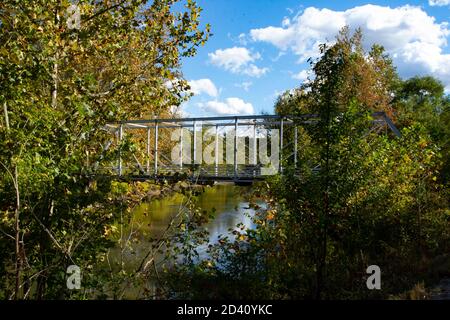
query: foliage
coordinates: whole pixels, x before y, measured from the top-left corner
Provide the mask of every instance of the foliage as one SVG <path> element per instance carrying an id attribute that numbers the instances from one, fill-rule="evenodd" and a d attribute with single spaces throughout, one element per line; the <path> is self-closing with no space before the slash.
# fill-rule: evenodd
<path id="1" fill-rule="evenodd" d="M 322 56 L 312 64 L 314 79 L 279 99 L 276 106 L 276 112 L 297 114 L 314 113 L 320 114 L 320 120 L 314 125 L 305 126 L 301 133 L 305 140 L 297 169 L 287 163 L 284 174 L 270 179 L 259 189 L 258 194 L 266 201 L 268 209 L 260 208 L 255 220 L 256 230 L 242 230 L 236 234 L 236 239 L 222 239 L 221 243 L 210 248 L 211 259 L 179 269 L 182 274 L 168 278 L 174 286 L 178 283 L 189 284 L 190 291 L 179 288 L 185 298 L 346 299 L 383 298 L 409 290 L 416 283 L 432 280 L 432 266 L 436 258 L 450 255 L 450 230 L 449 189 L 439 177 L 443 169 L 441 149 L 431 128 L 443 113 L 436 114 L 433 120 L 428 123 L 415 116 L 415 121 L 402 125 L 406 112 L 398 107 L 399 101 L 412 101 L 424 85 L 422 80 L 400 81 L 390 60 L 379 46 L 373 46 L 368 55 L 362 51 L 360 30 L 351 37 L 344 28 L 334 45 L 321 47 Z M 384 111 L 399 118 L 397 123 L 402 127 L 402 137 L 398 138 L 373 128 L 372 111 Z M 374 264 L 380 266 L 382 273 L 382 290 L 368 290 L 366 286 L 366 268 Z M 443 90 L 425 78 L 432 97 L 441 102 Z M 444 128 L 438 136 L 449 140 Z"/>
<path id="2" fill-rule="evenodd" d="M 2 109 L 0 127 L 0 181 L 1 247 L 0 290 L 2 298 L 61 298 L 70 294 L 65 285 L 66 267 L 71 264 L 79 265 L 86 279 L 99 255 L 111 244 L 104 234 L 123 209 L 108 179 L 95 178 L 90 175 L 93 165 L 107 158 L 102 147 L 112 136 L 102 128 L 108 122 L 133 117 L 168 114 L 171 107 L 189 97 L 183 93 L 188 87 L 179 70 L 183 58 L 195 55 L 198 46 L 203 44 L 209 36 L 209 25 L 202 31 L 198 21 L 201 10 L 194 1 L 188 0 L 179 13 L 175 9 L 176 1 L 163 0 L 105 1 L 81 0 L 78 4 L 81 14 L 81 28 L 69 28 L 67 10 L 73 2 L 68 0 L 36 1 L 8 0 L 0 2 L 0 102 Z"/>
<path id="3" fill-rule="evenodd" d="M 325 102 L 332 102 L 342 111 L 355 99 L 369 109 L 375 111 L 385 111 L 389 116 L 393 115 L 392 105 L 393 95 L 400 81 L 390 58 L 384 51 L 384 47 L 374 44 L 368 52 L 363 49 L 362 40 L 362 33 L 359 28 L 352 36 L 349 32 L 349 28 L 345 27 L 341 31 L 333 45 L 323 44 L 319 46 L 321 57 L 316 60 L 308 59 L 313 66 L 311 74 L 307 80 L 300 86 L 279 96 L 275 104 L 275 111 L 279 114 L 296 114 L 315 113 L 319 111 L 318 106 Z M 325 90 L 325 85 L 334 83 L 334 87 L 329 87 Z"/>
<path id="4" fill-rule="evenodd" d="M 401 126 L 408 126 L 419 123 L 424 126 L 436 145 L 440 148 L 444 162 L 440 176 L 443 182 L 448 184 L 450 181 L 450 130 L 450 97 L 445 94 L 443 85 L 440 81 L 429 76 L 423 77 L 414 77 L 402 82 L 396 95 L 394 103 L 395 103 L 398 115 L 398 124 Z"/>

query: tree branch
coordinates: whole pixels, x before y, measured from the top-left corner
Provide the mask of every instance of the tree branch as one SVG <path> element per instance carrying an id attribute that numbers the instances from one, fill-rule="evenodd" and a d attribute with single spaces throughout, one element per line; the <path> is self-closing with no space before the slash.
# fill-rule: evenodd
<path id="1" fill-rule="evenodd" d="M 85 19 L 86 22 L 96 18 L 97 17 L 107 12 L 120 6 L 124 4 L 127 0 L 125 0 L 106 8 L 95 13 L 91 16 Z"/>

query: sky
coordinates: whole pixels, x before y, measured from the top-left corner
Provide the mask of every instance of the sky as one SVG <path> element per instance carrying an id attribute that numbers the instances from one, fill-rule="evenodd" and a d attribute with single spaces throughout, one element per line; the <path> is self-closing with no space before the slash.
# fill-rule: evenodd
<path id="1" fill-rule="evenodd" d="M 318 57 L 318 45 L 325 42 L 332 43 L 339 30 L 347 24 L 351 29 L 362 28 L 364 46 L 368 48 L 375 43 L 382 44 L 393 60 L 401 77 L 405 79 L 414 76 L 432 75 L 442 81 L 450 94 L 450 28 L 448 24 L 450 12 L 450 0 L 394 1 L 374 0 L 370 2 L 362 1 L 240 0 L 196 0 L 203 9 L 200 19 L 203 24 L 210 23 L 212 36 L 205 46 L 199 48 L 197 56 L 183 60 L 182 73 L 189 82 L 194 96 L 180 107 L 184 116 L 242 115 L 267 113 L 272 114 L 275 100 L 280 93 L 299 86 L 308 76 L 309 65 L 306 59 Z"/>

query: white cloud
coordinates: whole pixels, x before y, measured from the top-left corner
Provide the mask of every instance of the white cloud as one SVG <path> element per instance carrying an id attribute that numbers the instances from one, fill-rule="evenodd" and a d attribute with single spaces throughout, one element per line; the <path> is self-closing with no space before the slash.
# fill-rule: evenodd
<path id="1" fill-rule="evenodd" d="M 261 41 L 268 42 L 274 45 L 283 50 L 286 50 L 293 40 L 295 36 L 293 28 L 294 27 L 284 28 L 270 26 L 265 28 L 259 29 L 252 29 L 250 32 L 252 39 L 256 41 Z"/>
<path id="2" fill-rule="evenodd" d="M 260 68 L 254 65 L 255 64 L 251 64 L 242 70 L 242 73 L 249 76 L 258 78 L 260 77 L 268 72 L 268 68 Z"/>
<path id="3" fill-rule="evenodd" d="M 205 104 L 200 104 L 205 110 L 216 114 L 225 115 L 246 115 L 254 113 L 254 109 L 251 103 L 248 103 L 239 98 L 233 97 L 227 98 L 224 102 L 218 101 L 210 101 Z"/>
<path id="4" fill-rule="evenodd" d="M 196 95 L 198 95 L 204 93 L 212 97 L 217 97 L 218 95 L 218 91 L 216 87 L 213 82 L 209 79 L 201 79 L 197 80 L 192 80 L 188 82 L 190 87 L 191 87 L 191 92 Z"/>
<path id="5" fill-rule="evenodd" d="M 239 33 L 238 40 L 241 45 L 247 45 L 247 37 L 245 33 L 241 33 L 240 35 Z"/>
<path id="6" fill-rule="evenodd" d="M 252 54 L 247 48 L 241 47 L 233 47 L 231 48 L 223 49 L 219 49 L 214 52 L 208 54 L 211 63 L 233 73 L 238 74 L 243 74 L 254 77 L 259 77 L 263 75 L 268 72 L 268 68 L 260 68 L 256 66 L 253 62 L 261 58 L 259 53 Z"/>
<path id="7" fill-rule="evenodd" d="M 236 84 L 235 85 L 236 87 L 241 88 L 245 90 L 247 93 L 249 90 L 249 88 L 254 84 L 251 82 L 244 82 Z"/>
<path id="8" fill-rule="evenodd" d="M 224 68 L 233 72 L 237 72 L 241 70 L 244 66 L 253 61 L 257 59 L 257 57 L 253 57 L 248 49 L 241 47 L 232 47 L 234 48 L 223 49 L 219 49 L 212 53 L 208 54 L 211 62 L 216 65 Z"/>
<path id="9" fill-rule="evenodd" d="M 276 62 L 287 53 L 283 51 L 280 51 L 275 58 L 271 58 L 272 61 L 275 62 Z"/>
<path id="10" fill-rule="evenodd" d="M 172 106 L 170 107 L 170 111 L 172 114 L 172 115 L 184 118 L 187 118 L 191 116 L 189 112 L 185 111 L 186 107 L 187 107 L 187 103 L 182 103 L 181 105 L 177 106 Z"/>
<path id="11" fill-rule="evenodd" d="M 164 84 L 165 87 L 170 90 L 179 85 L 180 79 L 175 78 L 174 80 L 167 80 Z"/>
<path id="12" fill-rule="evenodd" d="M 407 5 L 395 8 L 386 7 L 375 5 L 366 5 L 356 7 L 343 11 L 336 11 L 311 7 L 307 8 L 290 21 L 289 25 L 282 27 L 269 26 L 264 28 L 250 30 L 250 35 L 253 40 L 271 43 L 282 51 L 290 51 L 299 56 L 299 62 L 303 62 L 310 57 L 315 57 L 319 55 L 318 45 L 325 42 L 330 43 L 344 25 L 349 25 L 351 29 L 362 27 L 365 47 L 375 43 L 381 44 L 393 58 L 402 76 L 430 74 L 440 78 L 450 90 L 450 54 L 443 52 L 450 32 L 447 22 L 437 23 L 434 17 L 428 15 L 422 8 Z M 444 1 L 438 0 L 433 3 L 443 3 Z"/>
<path id="13" fill-rule="evenodd" d="M 450 0 L 429 0 L 428 2 L 430 6 L 445 6 L 450 4 Z"/>
<path id="14" fill-rule="evenodd" d="M 293 75 L 292 77 L 297 80 L 300 80 L 302 82 L 306 81 L 308 78 L 309 74 L 308 70 L 303 70 L 298 73 Z"/>

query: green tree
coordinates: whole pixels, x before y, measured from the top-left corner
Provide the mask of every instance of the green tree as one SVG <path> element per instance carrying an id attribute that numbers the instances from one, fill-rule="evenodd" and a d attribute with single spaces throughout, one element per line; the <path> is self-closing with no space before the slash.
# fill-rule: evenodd
<path id="1" fill-rule="evenodd" d="M 90 176 L 92 164 L 113 155 L 102 157 L 102 147 L 112 137 L 103 129 L 106 122 L 151 115 L 168 114 L 171 106 L 176 105 L 188 97 L 183 93 L 188 87 L 180 72 L 182 58 L 195 55 L 197 48 L 205 42 L 209 35 L 209 25 L 202 31 L 198 22 L 201 10 L 194 1 L 188 0 L 178 13 L 175 6 L 178 1 L 161 0 L 147 1 L 104 1 L 82 0 L 77 3 L 80 14 L 80 28 L 72 28 L 67 20 L 74 14 L 68 10 L 72 0 L 33 1 L 7 0 L 0 2 L 0 101 L 3 110 L 0 125 L 0 197 L 2 265 L 0 281 L 1 296 L 5 298 L 57 298 L 69 294 L 65 286 L 65 272 L 67 265 L 76 264 L 81 267 L 86 280 L 100 254 L 109 243 L 104 231 L 124 209 L 111 190 L 111 181 Z"/>
<path id="2" fill-rule="evenodd" d="M 260 208 L 255 220 L 256 229 L 235 231 L 236 240 L 223 239 L 210 249 L 211 260 L 191 267 L 183 274 L 188 280 L 190 291 L 185 293 L 186 297 L 254 298 L 297 299 L 306 298 L 325 299 L 384 298 L 411 288 L 415 282 L 428 279 L 433 259 L 450 253 L 450 240 L 448 191 L 437 178 L 441 165 L 440 150 L 431 137 L 428 128 L 418 122 L 404 127 L 400 139 L 373 129 L 372 111 L 383 111 L 395 114 L 395 98 L 401 84 L 391 62 L 379 46 L 373 46 L 370 55 L 362 53 L 360 30 L 351 36 L 345 28 L 332 46 L 321 45 L 321 56 L 312 63 L 313 78 L 289 96 L 285 95 L 277 102 L 278 113 L 317 113 L 320 117 L 316 123 L 304 126 L 301 139 L 305 139 L 297 169 L 286 164 L 284 174 L 267 180 L 260 188 L 258 194 L 266 201 L 268 209 Z M 383 290 L 369 291 L 366 286 L 366 268 L 373 264 L 379 265 L 383 273 Z M 205 290 L 213 284 L 221 284 L 220 289 L 210 293 Z M 171 283 L 176 287 L 177 278 Z"/>
<path id="3" fill-rule="evenodd" d="M 445 184 L 448 183 L 450 175 L 450 165 L 449 160 L 450 140 L 449 142 L 450 133 L 449 129 L 450 125 L 450 100 L 449 96 L 445 94 L 444 85 L 438 80 L 430 76 L 414 77 L 402 82 L 398 89 L 394 103 L 398 117 L 398 122 L 399 126 L 407 126 L 419 123 L 424 126 L 436 144 L 441 148 L 444 161 L 441 176 Z"/>
<path id="4" fill-rule="evenodd" d="M 309 59 L 313 67 L 309 79 L 298 87 L 282 94 L 275 103 L 275 111 L 280 114 L 315 113 L 323 102 L 332 102 L 339 106 L 340 111 L 344 111 L 354 98 L 367 109 L 374 111 L 383 111 L 393 117 L 393 111 L 391 103 L 399 85 L 400 81 L 392 61 L 384 51 L 384 47 L 374 44 L 368 52 L 363 49 L 362 40 L 362 33 L 359 28 L 354 34 L 350 34 L 348 27 L 344 27 L 340 32 L 332 46 L 323 43 L 320 47 L 321 57 L 316 61 Z M 340 81 L 325 91 L 323 84 L 332 81 Z"/>

